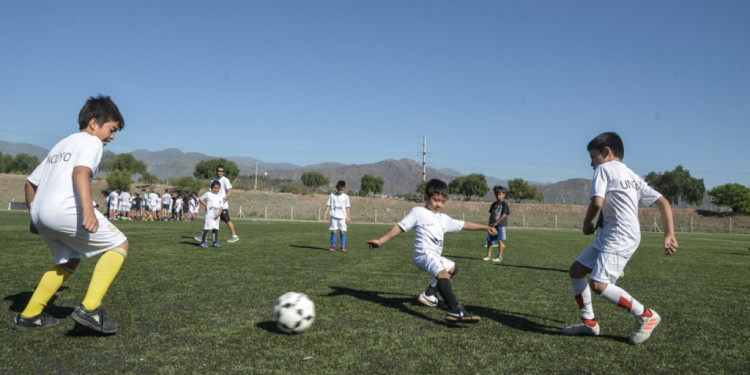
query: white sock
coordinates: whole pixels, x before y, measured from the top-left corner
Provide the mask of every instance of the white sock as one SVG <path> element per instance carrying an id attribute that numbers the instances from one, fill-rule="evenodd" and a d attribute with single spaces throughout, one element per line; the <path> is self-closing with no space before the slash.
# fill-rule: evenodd
<path id="1" fill-rule="evenodd" d="M 645 310 L 644 306 L 623 289 L 613 284 L 609 284 L 601 295 L 605 299 L 629 311 L 633 315 L 637 317 L 643 314 Z"/>
<path id="2" fill-rule="evenodd" d="M 593 320 L 594 318 L 594 313 L 592 304 L 591 291 L 589 287 L 588 281 L 586 278 L 576 279 L 570 278 L 572 289 L 579 308 L 579 313 L 582 319 Z"/>

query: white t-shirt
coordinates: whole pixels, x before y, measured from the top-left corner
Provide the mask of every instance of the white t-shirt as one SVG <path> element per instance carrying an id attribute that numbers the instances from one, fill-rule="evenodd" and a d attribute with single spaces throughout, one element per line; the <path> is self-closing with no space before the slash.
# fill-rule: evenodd
<path id="1" fill-rule="evenodd" d="M 112 191 L 108 196 L 108 203 L 109 207 L 107 207 L 111 210 L 116 210 L 118 206 L 119 200 L 119 196 L 117 192 L 116 191 Z"/>
<path id="2" fill-rule="evenodd" d="M 131 196 L 129 192 L 122 192 L 119 197 L 121 204 L 122 209 L 125 210 L 126 208 L 129 210 L 131 206 Z"/>
<path id="3" fill-rule="evenodd" d="M 170 205 L 172 200 L 171 195 L 168 193 L 166 193 L 162 195 L 162 204 L 165 205 Z"/>
<path id="4" fill-rule="evenodd" d="M 415 229 L 415 237 L 413 257 L 415 261 L 421 256 L 426 255 L 441 256 L 443 248 L 444 233 L 457 232 L 462 230 L 465 221 L 456 220 L 445 214 L 433 212 L 423 206 L 419 206 L 411 209 L 409 213 L 397 224 L 404 232 Z"/>
<path id="5" fill-rule="evenodd" d="M 210 191 L 203 194 L 200 198 L 206 205 L 206 212 L 205 219 L 204 230 L 219 229 L 220 217 L 216 218 L 214 217 L 222 211 L 222 201 L 223 197 L 222 193 L 216 194 Z"/>
<path id="6" fill-rule="evenodd" d="M 48 209 L 53 206 L 56 213 L 69 212 L 75 212 L 78 205 L 78 196 L 72 183 L 73 169 L 78 166 L 85 166 L 92 170 L 91 180 L 96 172 L 102 155 L 102 142 L 97 137 L 84 132 L 80 132 L 71 135 L 58 142 L 50 151 L 47 157 L 36 167 L 27 180 L 38 187 L 33 201 L 30 210 L 34 212 L 34 207 L 42 206 Z"/>
<path id="7" fill-rule="evenodd" d="M 220 185 L 220 191 L 219 195 L 223 198 L 227 195 L 229 190 L 232 189 L 231 181 L 226 177 L 223 176 L 219 179 L 215 179 L 211 181 L 219 181 Z M 228 204 L 228 200 L 223 203 L 223 209 L 227 209 L 229 208 Z"/>
<path id="8" fill-rule="evenodd" d="M 611 160 L 596 167 L 592 181 L 590 192 L 590 197 L 600 197 L 604 199 L 601 214 L 603 218 L 603 227 L 598 229 L 597 235 L 592 245 L 604 252 L 614 253 L 624 257 L 629 258 L 636 250 L 641 238 L 638 214 L 639 201 L 647 206 L 652 204 L 662 195 L 651 187 L 638 175 L 621 162 Z"/>
<path id="9" fill-rule="evenodd" d="M 149 196 L 149 207 L 153 210 L 161 210 L 161 200 L 158 194 L 154 192 L 151 192 Z"/>
<path id="10" fill-rule="evenodd" d="M 346 219 L 346 208 L 350 208 L 350 203 L 348 195 L 344 193 L 339 194 L 337 193 L 331 193 L 329 197 L 326 205 L 330 207 L 330 218 L 342 219 Z"/>

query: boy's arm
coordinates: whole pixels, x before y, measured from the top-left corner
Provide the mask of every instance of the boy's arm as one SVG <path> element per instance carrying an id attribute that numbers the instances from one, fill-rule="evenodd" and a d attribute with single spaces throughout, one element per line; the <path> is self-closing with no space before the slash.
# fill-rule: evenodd
<path id="1" fill-rule="evenodd" d="M 330 207 L 331 206 L 327 205 L 325 211 L 324 210 L 324 215 L 323 219 L 326 220 L 327 218 L 327 216 L 330 211 Z"/>
<path id="2" fill-rule="evenodd" d="M 394 225 L 387 233 L 378 239 L 374 239 L 367 241 L 368 248 L 374 249 L 382 246 L 391 239 L 403 232 L 400 226 Z"/>
<path id="3" fill-rule="evenodd" d="M 26 180 L 25 187 L 25 196 L 27 208 L 30 209 L 30 206 L 33 201 L 35 197 L 37 186 Z M 35 226 L 30 221 L 29 229 L 31 233 L 37 234 L 39 233 Z"/>
<path id="4" fill-rule="evenodd" d="M 350 222 L 350 207 L 347 207 L 346 210 L 346 221 L 347 223 Z"/>
<path id="5" fill-rule="evenodd" d="M 496 235 L 497 234 L 497 230 L 495 227 L 487 225 L 482 225 L 466 221 L 463 226 L 461 230 L 480 231 L 486 231 L 490 234 L 492 235 Z"/>
<path id="6" fill-rule="evenodd" d="M 603 205 L 604 198 L 597 196 L 592 197 L 584 220 L 582 230 L 585 235 L 593 234 L 596 230 L 594 220 L 600 212 Z"/>
<path id="7" fill-rule="evenodd" d="M 81 226 L 87 231 L 94 234 L 98 229 L 98 225 L 99 223 L 94 212 L 93 202 L 91 194 L 91 187 L 90 178 L 92 171 L 89 167 L 83 166 L 76 166 L 73 171 L 73 178 L 81 207 L 82 215 L 82 222 Z"/>
<path id="8" fill-rule="evenodd" d="M 674 227 L 671 206 L 668 200 L 662 196 L 655 203 L 659 209 L 664 230 L 664 243 L 665 255 L 671 255 L 675 253 L 678 245 L 674 232 Z"/>

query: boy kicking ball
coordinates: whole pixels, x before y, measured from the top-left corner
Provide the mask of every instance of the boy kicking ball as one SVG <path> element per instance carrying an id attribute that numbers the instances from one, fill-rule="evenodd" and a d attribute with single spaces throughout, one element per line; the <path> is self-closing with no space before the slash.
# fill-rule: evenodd
<path id="1" fill-rule="evenodd" d="M 419 302 L 430 307 L 438 307 L 437 293 L 439 292 L 449 309 L 445 316 L 445 320 L 449 322 L 478 322 L 480 317 L 469 312 L 458 302 L 452 290 L 451 278 L 457 274 L 457 267 L 454 262 L 442 256 L 444 233 L 449 232 L 458 232 L 462 230 L 485 231 L 493 235 L 497 234 L 496 229 L 492 227 L 453 219 L 447 215 L 440 212 L 448 198 L 449 190 L 447 184 L 441 180 L 433 179 L 426 184 L 424 199 L 427 203 L 422 207 L 415 207 L 398 223 L 380 238 L 367 241 L 368 247 L 377 248 L 382 246 L 400 233 L 415 229 L 415 236 L 413 261 L 416 266 L 432 276 L 432 280 L 427 290 L 418 297 Z"/>
<path id="2" fill-rule="evenodd" d="M 624 147 L 621 138 L 615 133 L 608 132 L 601 134 L 590 141 L 587 147 L 594 170 L 590 193 L 591 200 L 583 225 L 583 233 L 589 235 L 598 232 L 593 242 L 570 267 L 569 274 L 574 296 L 578 304 L 581 322 L 565 328 L 561 332 L 570 335 L 599 335 L 600 327 L 594 316 L 591 295 L 592 289 L 600 296 L 630 312 L 635 317 L 635 324 L 630 339 L 630 344 L 639 344 L 646 341 L 661 321 L 661 317 L 653 310 L 647 308 L 623 289 L 614 284 L 623 275 L 625 266 L 640 244 L 640 226 L 638 218 L 638 202 L 648 205 L 657 204 L 664 227 L 664 247 L 666 256 L 673 254 L 678 246 L 675 236 L 671 207 L 667 199 L 651 187 L 623 163 Z M 595 226 L 593 221 L 600 214 L 599 223 Z"/>
<path id="3" fill-rule="evenodd" d="M 57 319 L 43 312 L 44 308 L 61 286 L 75 270 L 83 256 L 89 257 L 102 254 L 94 269 L 88 290 L 82 304 L 75 309 L 71 316 L 77 323 L 99 332 L 110 334 L 116 332 L 116 327 L 107 317 L 101 306 L 102 300 L 124 261 L 128 250 L 128 239 L 98 211 L 94 209 L 91 187 L 91 182 L 102 156 L 103 146 L 113 140 L 116 132 L 123 129 L 125 124 L 117 106 L 106 96 L 90 97 L 79 113 L 79 132 L 65 138 L 55 145 L 46 157 L 27 179 L 25 187 L 25 194 L 31 220 L 30 231 L 41 236 L 48 246 L 54 258 L 54 265 L 44 273 L 26 308 L 14 318 L 12 325 L 14 329 L 22 331 L 33 328 L 59 324 Z"/>

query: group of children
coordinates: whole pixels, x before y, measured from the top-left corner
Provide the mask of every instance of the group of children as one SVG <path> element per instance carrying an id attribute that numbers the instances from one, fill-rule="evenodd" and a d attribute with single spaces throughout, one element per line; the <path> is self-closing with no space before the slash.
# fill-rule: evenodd
<path id="1" fill-rule="evenodd" d="M 14 318 L 12 327 L 19 330 L 58 324 L 59 320 L 43 312 L 45 306 L 80 263 L 82 256 L 102 255 L 95 267 L 86 296 L 70 317 L 79 324 L 102 333 L 115 333 L 116 328 L 101 307 L 102 300 L 124 261 L 129 249 L 127 238 L 100 213 L 94 209 L 91 190 L 91 181 L 101 159 L 103 146 L 114 139 L 115 133 L 123 129 L 125 122 L 117 107 L 108 96 L 89 97 L 79 114 L 79 132 L 67 137 L 54 146 L 49 154 L 26 180 L 25 192 L 31 220 L 30 232 L 41 235 L 53 254 L 54 265 L 44 273 L 26 308 Z M 663 222 L 665 255 L 673 255 L 677 248 L 670 203 L 622 162 L 625 150 L 622 141 L 616 133 L 606 132 L 592 139 L 587 147 L 594 172 L 590 192 L 591 200 L 583 224 L 583 234 L 596 234 L 594 240 L 570 266 L 569 275 L 574 297 L 579 307 L 580 322 L 562 329 L 564 335 L 598 335 L 600 331 L 591 303 L 591 290 L 611 302 L 625 309 L 635 317 L 635 324 L 629 340 L 633 344 L 640 344 L 648 339 L 661 320 L 660 316 L 614 284 L 640 243 L 638 204 L 657 205 Z M 488 232 L 488 253 L 485 260 L 491 259 L 493 241 L 497 241 L 499 252 L 494 261 L 502 261 L 508 210 L 502 188 L 493 188 L 497 201 L 491 206 L 488 226 L 455 219 L 441 212 L 449 197 L 449 188 L 445 182 L 433 178 L 426 185 L 424 195 L 425 205 L 415 207 L 383 236 L 367 241 L 368 248 L 379 248 L 401 233 L 414 229 L 413 264 L 432 277 L 428 286 L 416 299 L 428 307 L 439 307 L 439 294 L 447 308 L 445 321 L 473 323 L 480 321 L 480 317 L 467 311 L 459 302 L 452 289 L 452 280 L 458 273 L 458 264 L 442 256 L 445 234 L 465 230 Z M 212 181 L 210 189 L 199 201 L 206 209 L 206 221 L 200 242 L 205 248 L 207 233 L 212 232 L 214 246 L 218 245 L 216 238 L 220 218 L 226 222 L 232 232 L 230 242 L 238 240 L 229 216 L 227 201 L 232 192 L 222 183 L 224 167 L 218 166 L 216 180 Z M 336 192 L 329 197 L 324 217 L 330 213 L 331 251 L 335 251 L 336 232 L 341 234 L 341 250 L 345 251 L 346 225 L 350 220 L 350 205 L 343 180 L 338 182 Z"/>
<path id="2" fill-rule="evenodd" d="M 196 194 L 185 193 L 181 194 L 171 193 L 166 188 L 164 194 L 160 195 L 153 191 L 149 193 L 144 189 L 139 193 L 130 194 L 127 190 L 119 193 L 119 189 L 114 189 L 105 199 L 106 214 L 109 219 L 130 221 L 134 220 L 149 221 L 196 221 L 199 208 L 199 200 Z"/>

